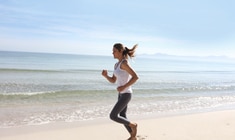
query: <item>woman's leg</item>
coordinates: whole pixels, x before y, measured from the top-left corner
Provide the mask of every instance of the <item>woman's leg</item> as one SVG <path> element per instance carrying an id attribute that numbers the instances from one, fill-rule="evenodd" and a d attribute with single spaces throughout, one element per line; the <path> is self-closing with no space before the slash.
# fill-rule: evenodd
<path id="1" fill-rule="evenodd" d="M 121 116 L 127 119 L 126 113 L 127 111 L 127 106 L 120 112 L 120 116 Z M 125 128 L 127 129 L 130 134 L 132 131 L 131 127 L 128 125 L 124 124 Z"/>
<path id="2" fill-rule="evenodd" d="M 130 93 L 127 93 L 123 94 L 119 94 L 119 96 L 118 100 L 110 114 L 110 118 L 115 121 L 119 123 L 124 124 L 124 125 L 130 134 L 132 136 L 128 139 L 132 140 L 133 138 L 135 139 L 137 131 L 137 125 L 136 123 L 132 123 L 127 119 L 126 114 L 127 109 L 127 105 L 129 102 L 131 98 L 131 94 Z M 120 113 L 120 117 L 119 115 Z"/>
<path id="3" fill-rule="evenodd" d="M 121 111 L 125 110 L 123 111 L 126 111 L 127 104 L 128 104 L 131 98 L 131 94 L 129 93 L 125 93 L 123 94 L 119 94 L 119 97 L 117 102 L 113 108 L 110 114 L 110 119 L 114 121 L 128 126 L 130 123 L 130 122 L 125 116 L 120 116 L 118 115 L 122 112 L 122 114 L 122 115 L 126 113 L 123 112 Z"/>

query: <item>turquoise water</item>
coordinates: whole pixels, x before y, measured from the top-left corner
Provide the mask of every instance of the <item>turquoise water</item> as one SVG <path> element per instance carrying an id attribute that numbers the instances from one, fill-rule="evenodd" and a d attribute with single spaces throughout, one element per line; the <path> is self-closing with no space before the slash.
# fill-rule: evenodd
<path id="1" fill-rule="evenodd" d="M 117 62 L 110 56 L 99 56 L 79 55 L 57 54 L 34 53 L 14 52 L 0 52 L 0 127 L 12 127 L 26 125 L 37 125 L 56 122 L 64 122 L 83 121 L 101 118 L 108 118 L 109 113 L 117 98 L 116 85 L 108 83 L 101 75 L 102 69 L 108 69 L 111 76 L 114 63 Z M 235 63 L 232 61 L 218 61 L 178 59 L 154 58 L 149 58 L 141 56 L 137 57 L 129 62 L 139 75 L 140 79 L 133 87 L 134 92 L 132 101 L 129 106 L 128 114 L 135 116 L 155 115 L 158 116 L 169 114 L 187 113 L 227 109 L 235 109 Z"/>

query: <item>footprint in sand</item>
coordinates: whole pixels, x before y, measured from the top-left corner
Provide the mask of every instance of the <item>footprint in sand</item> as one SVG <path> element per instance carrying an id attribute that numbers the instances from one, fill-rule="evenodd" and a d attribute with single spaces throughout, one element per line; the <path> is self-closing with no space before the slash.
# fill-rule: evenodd
<path id="1" fill-rule="evenodd" d="M 147 136 L 139 135 L 137 137 L 138 140 L 146 140 L 147 138 Z"/>

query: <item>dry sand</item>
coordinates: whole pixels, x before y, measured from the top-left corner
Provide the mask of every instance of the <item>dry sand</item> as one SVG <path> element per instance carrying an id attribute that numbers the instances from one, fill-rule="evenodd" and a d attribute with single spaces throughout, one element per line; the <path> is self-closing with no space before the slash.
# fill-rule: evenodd
<path id="1" fill-rule="evenodd" d="M 235 110 L 229 110 L 227 111 L 222 111 L 205 113 L 175 116 L 158 118 L 144 119 L 135 120 L 138 124 L 138 134 L 137 139 L 140 140 L 235 140 Z M 47 124 L 38 126 L 28 126 L 13 128 L 0 128 L 0 140 L 126 140 L 129 136 L 125 128 L 121 125 L 111 121 L 112 120 L 106 119 L 108 120 L 96 122 L 92 121 L 80 123 L 76 122 L 76 123 L 51 124 Z"/>

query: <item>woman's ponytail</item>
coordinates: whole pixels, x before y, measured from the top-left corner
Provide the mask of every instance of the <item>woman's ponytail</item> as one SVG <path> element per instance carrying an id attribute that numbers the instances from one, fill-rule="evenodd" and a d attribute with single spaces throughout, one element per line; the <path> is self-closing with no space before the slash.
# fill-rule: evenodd
<path id="1" fill-rule="evenodd" d="M 135 51 L 138 45 L 137 43 L 136 45 L 132 46 L 134 47 L 130 49 L 126 47 L 125 46 L 125 50 L 123 52 L 124 57 L 126 58 L 130 57 L 128 58 L 132 58 L 135 57 Z"/>

